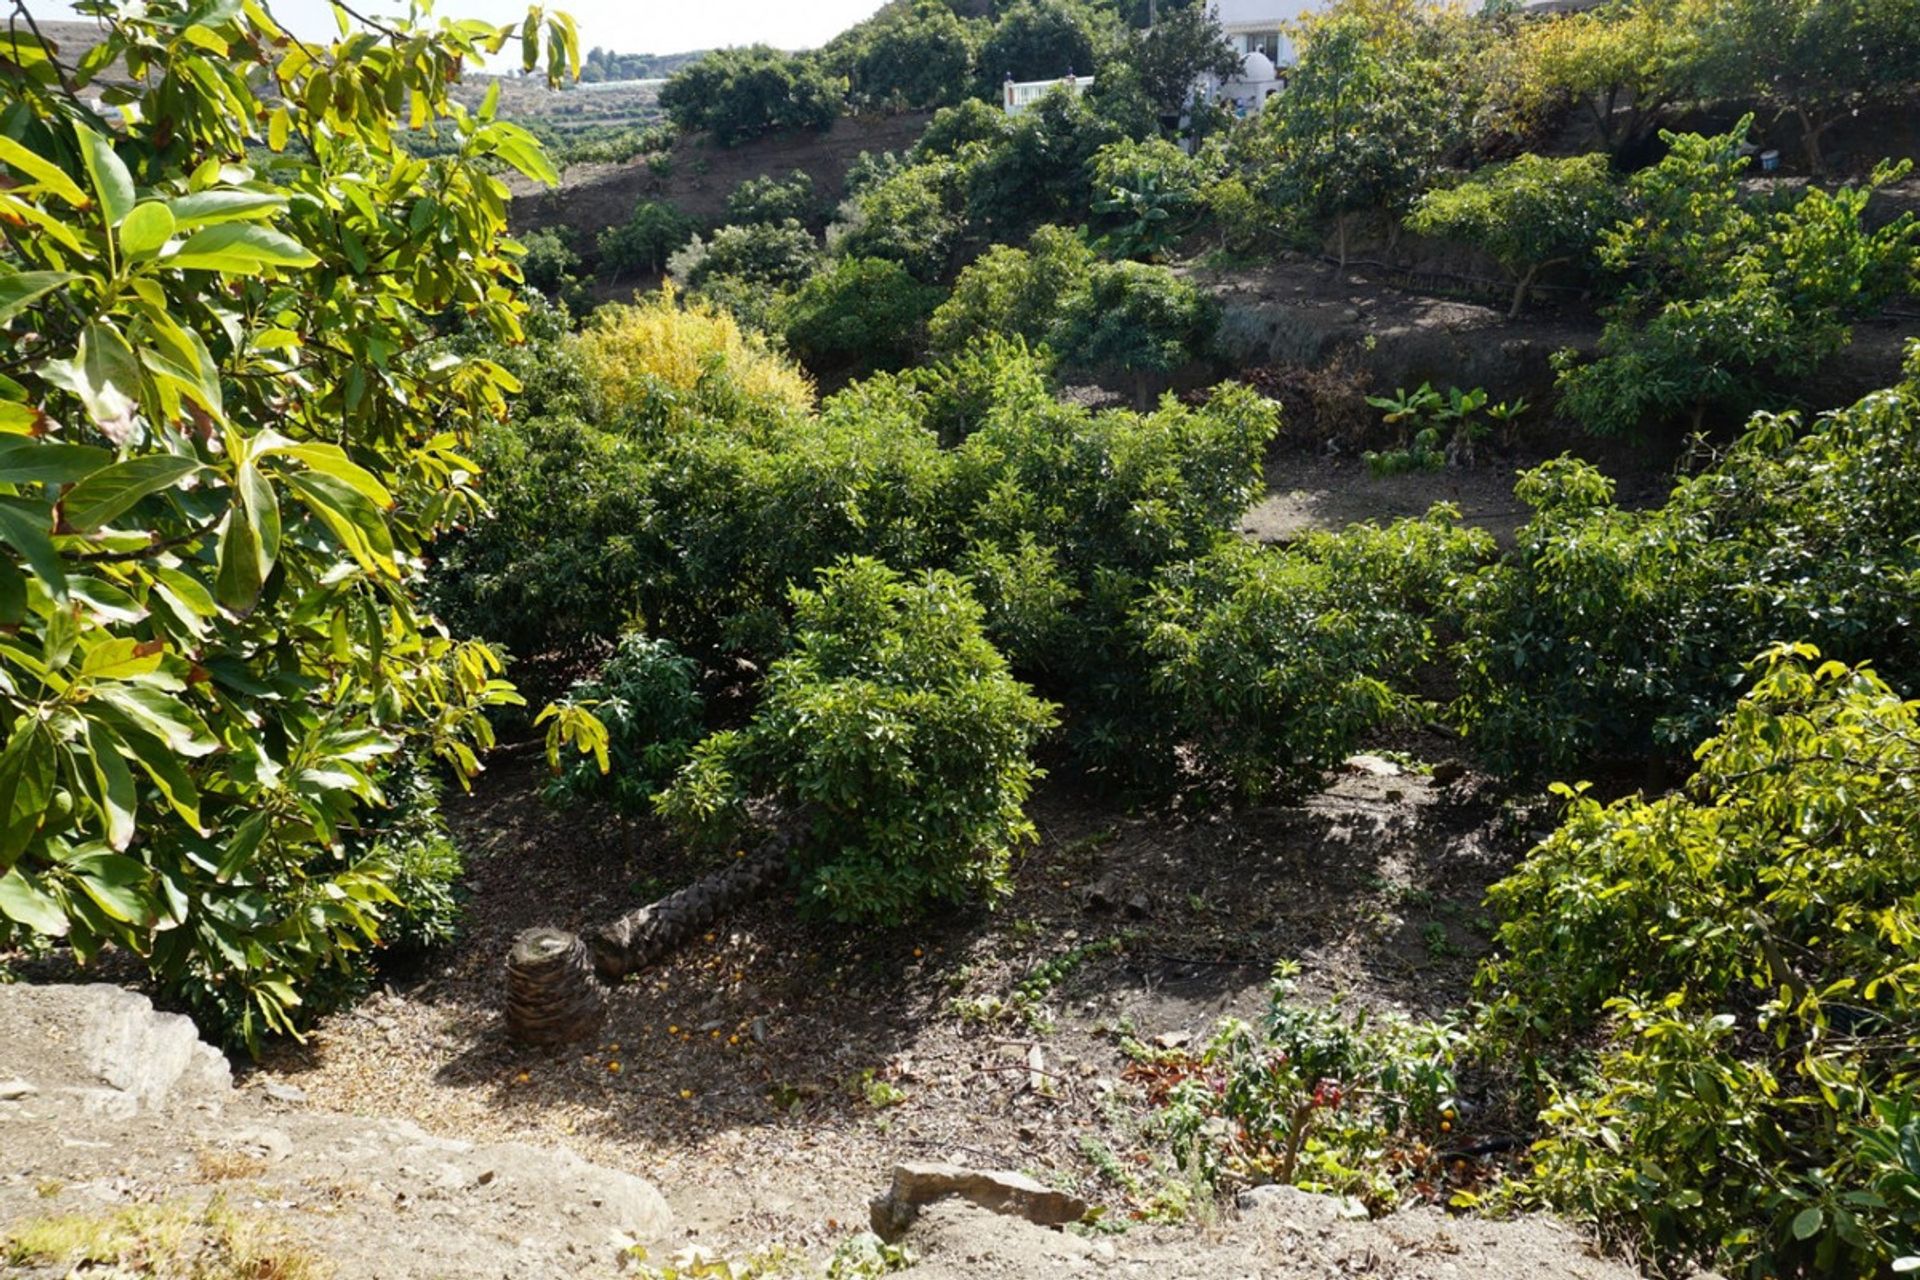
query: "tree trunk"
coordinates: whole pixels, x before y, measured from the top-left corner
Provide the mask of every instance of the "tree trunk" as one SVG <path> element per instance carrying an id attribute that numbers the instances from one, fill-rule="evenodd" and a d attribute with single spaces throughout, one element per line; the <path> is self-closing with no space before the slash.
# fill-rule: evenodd
<path id="1" fill-rule="evenodd" d="M 1531 287 L 1539 270 L 1538 266 L 1530 267 L 1517 280 L 1507 318 L 1509 322 L 1516 321 L 1520 318 Z"/>
<path id="2" fill-rule="evenodd" d="M 561 930 L 543 927 L 525 931 L 516 940 L 506 965 L 506 1017 L 509 1034 L 514 1040 L 533 1045 L 558 1045 L 592 1036 L 604 1018 L 607 988 L 676 949 L 749 900 L 783 883 L 802 829 L 798 822 L 787 823 L 719 870 L 582 938 Z"/>
<path id="3" fill-rule="evenodd" d="M 561 930 L 541 927 L 524 931 L 516 939 L 506 965 L 506 1016 L 509 1033 L 518 1042 L 537 1045 L 563 1044 L 593 1035 L 605 1017 L 605 994 L 596 977 L 586 945 L 577 937 Z"/>
<path id="4" fill-rule="evenodd" d="M 766 838 L 758 847 L 737 857 L 733 863 L 649 905 L 630 912 L 588 936 L 595 968 L 602 980 L 613 984 L 682 946 L 742 904 L 779 885 L 785 879 L 790 851 L 798 841 L 798 832 L 787 827 Z"/>

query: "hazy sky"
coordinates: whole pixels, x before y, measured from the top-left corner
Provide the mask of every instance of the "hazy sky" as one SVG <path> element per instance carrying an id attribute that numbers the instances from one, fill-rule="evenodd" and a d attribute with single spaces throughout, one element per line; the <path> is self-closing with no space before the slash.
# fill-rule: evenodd
<path id="1" fill-rule="evenodd" d="M 724 45 L 766 43 L 785 48 L 816 47 L 880 7 L 881 0 L 547 0 L 549 7 L 571 12 L 579 26 L 582 52 L 596 45 L 627 53 L 667 53 Z M 326 35 L 335 29 L 328 0 L 272 0 L 271 9 L 281 21 L 302 34 Z M 528 0 L 436 0 L 435 16 L 477 17 L 502 23 L 524 16 Z M 47 18 L 71 16 L 71 8 L 44 0 L 28 0 L 34 13 Z M 352 7 L 374 15 L 404 11 L 399 4 L 370 2 Z"/>

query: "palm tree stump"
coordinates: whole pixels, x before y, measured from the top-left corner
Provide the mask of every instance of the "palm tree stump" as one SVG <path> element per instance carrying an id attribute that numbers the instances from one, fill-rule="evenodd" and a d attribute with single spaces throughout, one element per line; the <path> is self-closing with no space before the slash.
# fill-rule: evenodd
<path id="1" fill-rule="evenodd" d="M 537 926 L 518 935 L 508 957 L 506 972 L 506 1016 L 509 1032 L 515 1040 L 532 1045 L 558 1045 L 592 1036 L 605 1017 L 605 991 L 597 979 L 587 946 L 576 935 L 557 929 Z"/>

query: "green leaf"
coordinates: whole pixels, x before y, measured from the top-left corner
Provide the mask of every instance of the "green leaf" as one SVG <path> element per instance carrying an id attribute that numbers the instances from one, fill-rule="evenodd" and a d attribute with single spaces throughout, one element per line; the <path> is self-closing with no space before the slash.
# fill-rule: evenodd
<path id="1" fill-rule="evenodd" d="M 380 511 L 361 493 L 343 481 L 321 473 L 307 472 L 289 476 L 288 484 L 313 512 L 320 517 L 346 549 L 370 572 L 394 576 L 392 536 Z"/>
<path id="2" fill-rule="evenodd" d="M 220 604 L 237 614 L 244 615 L 253 608 L 264 581 L 263 569 L 264 553 L 258 532 L 247 517 L 244 504 L 230 509 L 218 535 L 215 593 Z"/>
<path id="3" fill-rule="evenodd" d="M 1811 1206 L 1800 1211 L 1792 1220 L 1791 1229 L 1794 1239 L 1804 1241 L 1817 1234 L 1825 1224 L 1825 1213 L 1819 1206 Z"/>
<path id="4" fill-rule="evenodd" d="M 131 842 L 136 829 L 135 814 L 137 800 L 132 773 L 119 753 L 117 743 L 111 731 L 98 720 L 88 720 L 86 753 L 91 767 L 89 777 L 83 776 L 83 785 L 103 819 L 107 843 L 116 851 L 124 850 Z"/>
<path id="5" fill-rule="evenodd" d="M 199 461 L 170 454 L 155 454 L 130 458 L 94 473 L 68 491 L 62 507 L 67 524 L 83 532 L 97 529 L 129 509 L 144 497 L 172 487 L 187 476 L 201 469 Z"/>
<path id="6" fill-rule="evenodd" d="M 67 937 L 67 913 L 60 911 L 60 899 L 37 886 L 22 867 L 13 867 L 12 871 L 0 876 L 0 914 L 51 938 Z"/>
<path id="7" fill-rule="evenodd" d="M 118 227 L 135 206 L 135 193 L 130 173 L 114 151 L 109 141 L 76 121 L 75 129 L 83 161 L 109 227 Z"/>
<path id="8" fill-rule="evenodd" d="M 315 265 L 320 260 L 296 240 L 277 231 L 247 223 L 232 222 L 205 227 L 182 242 L 177 251 L 161 260 L 164 265 L 185 269 L 204 269 L 236 274 L 255 274 L 270 268 L 295 268 Z"/>
<path id="9" fill-rule="evenodd" d="M 67 579 L 58 554 L 53 545 L 50 533 L 51 520 L 48 508 L 19 498 L 0 496 L 0 541 L 10 544 L 24 559 L 56 600 L 65 601 L 68 595 Z"/>
<path id="10" fill-rule="evenodd" d="M 116 637 L 103 640 L 89 648 L 83 657 L 78 675 L 79 679 L 131 679 L 157 671 L 164 653 L 164 643 L 156 641 L 143 641 L 128 637 Z"/>
<path id="11" fill-rule="evenodd" d="M 33 152 L 13 139 L 0 134 L 0 161 L 26 175 L 34 183 L 47 189 L 75 207 L 85 207 L 91 202 L 83 190 L 58 166 Z"/>
<path id="12" fill-rule="evenodd" d="M 46 816 L 57 776 L 57 755 L 53 737 L 39 720 L 18 720 L 14 733 L 0 753 L 0 874 L 13 866 L 32 839 Z"/>
<path id="13" fill-rule="evenodd" d="M 111 726 L 174 810 L 197 832 L 201 832 L 198 789 L 175 755 L 163 740 L 141 728 L 123 713 L 107 704 L 96 701 L 92 708 L 99 718 Z"/>
<path id="14" fill-rule="evenodd" d="M 72 273 L 54 271 L 8 272 L 0 275 L 0 322 L 4 322 L 22 310 L 36 299 L 81 277 Z"/>
<path id="15" fill-rule="evenodd" d="M 112 463 L 114 454 L 96 447 L 33 440 L 14 444 L 0 445 L 0 474 L 7 482 L 17 484 L 41 483 L 70 484 Z"/>
<path id="16" fill-rule="evenodd" d="M 43 378 L 80 398 L 95 424 L 117 444 L 130 440 L 144 379 L 136 356 L 120 332 L 107 322 L 93 322 L 82 331 L 76 355 L 71 360 L 46 362 L 41 369 Z"/>
<path id="17" fill-rule="evenodd" d="M 18 626 L 24 621 L 27 613 L 26 575 L 11 560 L 0 558 L 0 627 Z"/>
<path id="18" fill-rule="evenodd" d="M 158 252 L 174 234 L 176 229 L 175 217 L 165 203 L 148 201 L 135 206 L 118 230 L 122 252 L 128 257 L 134 259 L 146 257 Z"/>
<path id="19" fill-rule="evenodd" d="M 205 756 L 217 749 L 218 744 L 199 717 L 183 702 L 161 691 L 143 686 L 123 684 L 109 684 L 96 687 L 91 694 L 92 698 L 102 700 L 160 739 L 172 752 L 193 758 Z"/>
<path id="20" fill-rule="evenodd" d="M 41 934 L 53 937 L 65 937 L 69 922 L 57 899 L 40 887 L 19 866 L 0 876 L 0 914 Z"/>
<path id="21" fill-rule="evenodd" d="M 199 192 L 172 200 L 168 205 L 180 230 L 191 230 L 199 227 L 239 221 L 260 221 L 271 217 L 284 209 L 287 203 L 284 197 L 267 193 L 242 190 L 220 189 Z"/>
<path id="22" fill-rule="evenodd" d="M 70 860 L 68 866 L 80 886 L 100 909 L 113 919 L 127 924 L 144 925 L 151 923 L 156 913 L 153 901 L 147 889 L 150 874 L 143 864 L 117 853 L 89 853 Z"/>

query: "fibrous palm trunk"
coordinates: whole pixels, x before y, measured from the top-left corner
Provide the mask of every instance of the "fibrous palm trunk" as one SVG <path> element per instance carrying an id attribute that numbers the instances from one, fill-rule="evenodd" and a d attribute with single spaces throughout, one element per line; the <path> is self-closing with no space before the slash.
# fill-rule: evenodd
<path id="1" fill-rule="evenodd" d="M 783 883 L 792 851 L 800 837 L 799 827 L 790 824 L 774 832 L 725 867 L 657 901 L 622 916 L 583 939 L 565 931 L 543 927 L 524 931 L 517 939 L 506 964 L 506 1013 L 509 1035 L 525 1044 L 553 1045 L 587 1037 L 597 1029 L 604 1014 L 605 989 L 682 946 L 745 903 Z"/>

